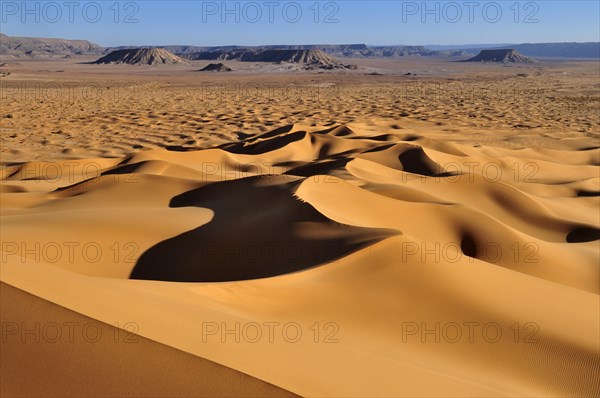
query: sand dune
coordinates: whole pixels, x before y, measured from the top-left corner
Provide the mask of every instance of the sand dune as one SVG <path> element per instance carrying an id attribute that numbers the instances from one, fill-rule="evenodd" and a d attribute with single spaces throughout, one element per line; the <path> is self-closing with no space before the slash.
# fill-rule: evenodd
<path id="1" fill-rule="evenodd" d="M 152 149 L 114 158 L 95 158 L 57 162 L 38 161 L 6 165 L 2 181 L 2 281 L 108 324 L 126 319 L 139 325 L 139 335 L 216 362 L 303 396 L 592 396 L 600 394 L 597 381 L 599 342 L 599 288 L 598 149 L 589 149 L 591 140 L 519 149 L 484 143 L 474 144 L 388 126 L 355 124 L 320 126 L 290 124 L 223 142 L 217 141 L 209 148 Z M 242 338 L 237 341 L 221 332 L 236 325 L 261 325 L 271 322 L 299 327 L 304 338 Z M 67 255 L 68 242 L 80 243 Z"/>
<path id="2" fill-rule="evenodd" d="M 138 396 L 161 397 L 169 396 L 190 397 L 206 396 L 223 397 L 284 397 L 295 395 L 236 371 L 158 343 L 102 323 L 1 283 L 0 288 L 1 319 L 4 325 L 37 324 L 69 324 L 73 326 L 92 325 L 97 326 L 104 338 L 91 343 L 78 336 L 71 341 L 67 339 L 48 344 L 41 344 L 33 339 L 23 341 L 23 344 L 14 344 L 14 335 L 3 337 L 0 353 L 2 363 L 0 391 L 3 397 L 34 397 L 45 396 L 70 397 L 93 396 Z"/>

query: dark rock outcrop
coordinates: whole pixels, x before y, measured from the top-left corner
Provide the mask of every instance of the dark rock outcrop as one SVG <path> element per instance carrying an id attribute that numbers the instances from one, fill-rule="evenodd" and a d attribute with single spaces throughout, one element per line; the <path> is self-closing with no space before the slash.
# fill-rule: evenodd
<path id="1" fill-rule="evenodd" d="M 233 70 L 222 63 L 212 63 L 201 69 L 200 70 L 200 71 L 217 72 L 228 72 Z"/>

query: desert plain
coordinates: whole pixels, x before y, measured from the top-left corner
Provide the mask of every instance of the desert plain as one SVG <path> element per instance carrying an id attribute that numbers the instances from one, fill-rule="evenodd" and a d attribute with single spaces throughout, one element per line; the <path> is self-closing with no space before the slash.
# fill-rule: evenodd
<path id="1" fill-rule="evenodd" d="M 208 61 L 154 67 L 86 64 L 84 59 L 8 61 L 2 66 L 0 128 L 1 192 L 2 396 L 78 395 L 231 396 L 599 396 L 600 262 L 599 236 L 600 88 L 598 61 L 543 60 L 531 65 L 470 64 L 426 57 L 389 60 L 352 59 L 358 70 L 292 72 L 280 67 L 230 61 L 228 73 L 198 72 Z M 65 324 L 78 326 L 68 342 Z"/>

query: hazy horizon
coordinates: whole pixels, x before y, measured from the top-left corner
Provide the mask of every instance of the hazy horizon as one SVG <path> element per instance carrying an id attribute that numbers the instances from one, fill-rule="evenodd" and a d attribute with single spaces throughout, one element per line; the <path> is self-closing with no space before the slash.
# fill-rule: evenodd
<path id="1" fill-rule="evenodd" d="M 600 43 L 600 41 L 563 41 L 541 42 L 484 43 L 447 44 L 431 43 L 427 44 L 415 43 L 377 44 L 362 42 L 330 42 L 282 43 L 264 43 L 253 45 L 246 45 L 237 43 L 221 44 L 217 45 L 213 44 L 192 44 L 184 42 L 180 43 L 155 43 L 133 44 L 120 44 L 108 46 L 102 44 L 84 37 L 68 37 L 16 35 L 8 33 L 2 31 L 1 33 L 11 37 L 24 37 L 42 39 L 82 40 L 86 40 L 104 47 L 135 47 L 133 46 L 145 47 L 149 46 L 156 47 L 179 46 L 214 47 L 226 47 L 230 46 L 251 47 L 271 46 L 316 45 L 365 45 L 371 47 L 415 46 L 420 46 L 428 48 L 443 49 L 451 49 L 474 48 L 493 46 L 502 46 L 528 44 L 574 43 Z"/>

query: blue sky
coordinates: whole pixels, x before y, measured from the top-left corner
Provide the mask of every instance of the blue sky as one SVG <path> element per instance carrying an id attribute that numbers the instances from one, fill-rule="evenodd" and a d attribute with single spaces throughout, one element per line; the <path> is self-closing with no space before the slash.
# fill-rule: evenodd
<path id="1" fill-rule="evenodd" d="M 276 44 L 357 43 L 388 45 L 395 44 L 474 44 L 571 41 L 600 41 L 600 2 L 596 0 L 586 1 L 421 1 L 226 1 L 71 1 L 67 0 L 47 1 L 11 1 L 1 0 L 0 5 L 0 31 L 8 35 L 23 36 L 58 37 L 72 39 L 86 39 L 105 46 L 128 45 L 163 45 L 172 44 L 217 45 L 235 44 L 244 45 Z"/>

